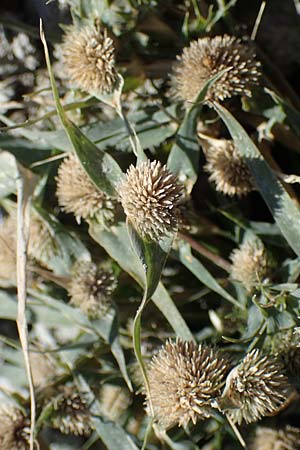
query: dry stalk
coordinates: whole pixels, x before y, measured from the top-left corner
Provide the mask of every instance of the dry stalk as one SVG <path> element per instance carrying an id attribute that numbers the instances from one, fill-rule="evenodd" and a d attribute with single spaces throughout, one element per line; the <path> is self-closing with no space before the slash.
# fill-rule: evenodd
<path id="1" fill-rule="evenodd" d="M 16 181 L 17 191 L 17 290 L 18 300 L 17 325 L 19 336 L 24 358 L 27 375 L 30 394 L 31 425 L 30 428 L 30 450 L 34 450 L 35 441 L 34 436 L 36 413 L 36 407 L 33 381 L 29 357 L 28 330 L 26 316 L 26 273 L 27 251 L 27 246 L 29 234 L 30 216 L 30 208 L 31 200 L 36 179 L 34 175 L 19 165 L 19 175 Z"/>

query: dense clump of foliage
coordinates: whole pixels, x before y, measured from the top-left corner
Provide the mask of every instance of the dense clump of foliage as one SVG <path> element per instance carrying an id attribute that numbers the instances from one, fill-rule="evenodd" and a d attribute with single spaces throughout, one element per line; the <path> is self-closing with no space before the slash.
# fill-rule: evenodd
<path id="1" fill-rule="evenodd" d="M 0 450 L 81 450 L 228 450 L 244 448 L 251 450 L 300 450 L 300 321 L 300 188 L 300 106 L 299 77 L 300 17 L 298 2 L 226 0 L 184 1 L 136 0 L 59 0 L 55 2 L 35 2 L 35 10 L 29 15 L 29 0 L 20 8 L 6 4 L 0 20 L 0 120 L 1 124 L 0 145 Z"/>

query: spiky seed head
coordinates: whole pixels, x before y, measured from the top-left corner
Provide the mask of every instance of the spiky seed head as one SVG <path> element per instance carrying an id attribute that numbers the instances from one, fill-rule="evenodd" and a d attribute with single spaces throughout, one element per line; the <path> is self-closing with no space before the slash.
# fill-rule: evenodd
<path id="1" fill-rule="evenodd" d="M 16 407 L 12 405 L 1 406 L 0 413 L 0 446 L 1 450 L 29 450 L 30 423 L 29 418 L 25 416 L 21 410 Z"/>
<path id="2" fill-rule="evenodd" d="M 159 161 L 147 162 L 142 163 L 135 168 L 132 164 L 128 170 L 125 178 L 119 187 L 119 194 L 123 208 L 128 218 L 139 233 L 145 238 L 157 242 L 160 238 L 177 229 L 177 218 L 176 211 L 182 196 L 182 187 L 178 182 L 177 177 L 170 172 L 165 165 L 163 167 Z"/>
<path id="3" fill-rule="evenodd" d="M 125 413 L 131 402 L 131 398 L 130 393 L 127 388 L 121 386 L 109 384 L 105 383 L 102 387 L 100 397 L 101 407 L 105 415 L 111 420 L 116 421 Z"/>
<path id="4" fill-rule="evenodd" d="M 15 215 L 9 215 L 4 219 L 0 225 L 0 279 L 7 281 L 16 282 L 16 249 L 17 248 L 16 237 L 17 228 L 16 219 Z"/>
<path id="5" fill-rule="evenodd" d="M 257 427 L 255 431 L 255 435 L 250 445 L 250 450 L 300 450 L 300 428 L 296 428 L 288 425 L 287 426 L 274 429 L 275 428 L 263 427 Z"/>
<path id="6" fill-rule="evenodd" d="M 184 48 L 182 54 L 177 58 L 178 60 L 174 67 L 174 73 L 173 77 L 175 94 L 182 100 L 188 102 L 192 102 L 210 78 L 226 69 L 228 69 L 211 87 L 208 91 L 206 97 L 206 101 L 222 101 L 233 96 L 242 95 L 251 97 L 253 87 L 258 84 L 260 73 L 260 64 L 256 59 L 253 45 L 247 44 L 234 36 L 224 35 L 225 36 L 207 37 L 201 38 L 190 43 L 189 47 Z"/>
<path id="7" fill-rule="evenodd" d="M 107 312 L 111 305 L 111 296 L 117 284 L 116 280 L 112 273 L 103 269 L 92 262 L 82 261 L 78 261 L 73 267 L 71 280 L 68 289 L 69 296 L 71 297 L 71 304 L 81 309 L 85 314 L 91 318 L 98 318 L 102 316 Z"/>
<path id="8" fill-rule="evenodd" d="M 51 423 L 53 427 L 60 430 L 64 434 L 71 434 L 79 436 L 87 436 L 91 433 L 92 425 L 91 414 L 89 410 L 87 401 L 83 394 L 78 391 L 75 386 L 71 385 L 67 386 L 63 386 L 59 387 L 60 394 L 53 400 L 53 411 L 51 417 Z"/>
<path id="9" fill-rule="evenodd" d="M 151 401 L 155 418 L 163 428 L 168 428 L 174 425 L 185 426 L 191 420 L 194 424 L 199 419 L 209 418 L 211 413 L 210 401 L 219 395 L 224 384 L 226 374 L 229 369 L 229 362 L 214 349 L 178 339 L 175 343 L 168 341 L 152 359 L 148 373 L 150 388 Z"/>
<path id="10" fill-rule="evenodd" d="M 95 217 L 106 224 L 113 220 L 115 205 L 115 201 L 97 188 L 95 184 L 89 178 L 78 159 L 75 155 L 70 155 L 63 161 L 58 170 L 58 174 L 56 178 L 57 186 L 56 193 L 59 205 L 67 213 L 73 213 L 78 221 Z"/>
<path id="11" fill-rule="evenodd" d="M 115 68 L 114 47 L 112 39 L 108 37 L 106 29 L 101 30 L 99 27 L 85 26 L 81 30 L 71 29 L 65 34 L 62 49 L 63 57 L 66 69 L 72 81 L 81 89 L 92 94 L 96 92 L 101 93 L 110 93 L 113 89 L 117 79 L 117 73 Z"/>
<path id="12" fill-rule="evenodd" d="M 269 262 L 267 252 L 262 241 L 257 238 L 252 238 L 244 241 L 241 246 L 233 251 L 230 257 L 232 262 L 231 269 L 231 278 L 243 284 L 250 293 L 254 287 L 266 277 L 269 271 Z"/>
<path id="13" fill-rule="evenodd" d="M 247 423 L 255 422 L 265 416 L 274 414 L 287 400 L 292 392 L 292 389 L 285 374 L 282 364 L 273 356 L 268 355 L 263 355 L 259 349 L 254 349 L 246 355 L 239 365 L 232 369 L 227 378 L 225 388 L 222 397 L 221 403 L 229 405 L 229 414 L 234 422 L 240 424 L 243 420 Z"/>
<path id="14" fill-rule="evenodd" d="M 237 150 L 233 141 L 231 140 L 217 139 L 202 140 L 202 145 L 207 161 L 204 169 L 209 173 L 209 181 L 214 183 L 217 191 L 229 196 L 236 196 L 241 197 L 254 190 L 254 183 L 249 170 L 241 154 Z"/>

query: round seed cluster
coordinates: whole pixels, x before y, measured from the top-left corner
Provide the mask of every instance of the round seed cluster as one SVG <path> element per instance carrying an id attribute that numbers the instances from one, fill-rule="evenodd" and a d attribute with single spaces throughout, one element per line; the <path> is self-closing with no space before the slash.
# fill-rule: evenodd
<path id="1" fill-rule="evenodd" d="M 179 204 L 182 194 L 182 188 L 178 182 L 177 177 L 158 161 L 148 161 L 142 163 L 136 167 L 132 166 L 128 169 L 125 179 L 120 185 L 119 190 L 119 194 L 123 208 L 129 220 L 136 229 L 143 237 L 153 241 L 158 241 L 160 238 L 177 229 L 177 219 L 176 208 Z"/>
<path id="2" fill-rule="evenodd" d="M 64 434 L 73 434 L 79 436 L 87 436 L 91 433 L 92 427 L 91 415 L 85 397 L 80 393 L 77 390 L 74 386 L 61 386 L 61 392 L 53 401 L 53 412 L 51 418 L 52 427 L 59 429 Z"/>
<path id="3" fill-rule="evenodd" d="M 184 48 L 182 53 L 178 58 L 178 62 L 175 64 L 173 78 L 175 95 L 185 102 L 192 102 L 210 78 L 226 69 L 228 70 L 209 88 L 206 97 L 206 101 L 222 101 L 233 96 L 240 95 L 251 96 L 253 87 L 258 84 L 260 73 L 260 63 L 256 60 L 254 48 L 234 36 L 224 35 L 225 36 L 207 37 L 201 38 L 190 43 L 189 47 Z"/>
<path id="4" fill-rule="evenodd" d="M 65 67 L 72 81 L 81 89 L 89 93 L 108 93 L 112 91 L 117 78 L 117 73 L 115 69 L 114 48 L 112 39 L 108 37 L 106 29 L 100 31 L 99 27 L 87 26 L 80 30 L 72 29 L 64 36 L 64 41 L 62 45 L 62 51 Z"/>
<path id="5" fill-rule="evenodd" d="M 71 304 L 81 309 L 85 314 L 91 318 L 98 318 L 105 315 L 111 305 L 111 295 L 115 288 L 117 283 L 115 278 L 111 272 L 103 270 L 102 268 L 91 262 L 79 261 L 73 268 L 71 281 L 69 285 L 68 292 L 71 298 Z"/>
<path id="6" fill-rule="evenodd" d="M 229 362 L 213 349 L 202 345 L 197 345 L 192 342 L 178 340 L 174 343 L 168 341 L 152 359 L 148 372 L 151 400 L 155 418 L 163 428 L 168 428 L 176 424 L 186 426 L 190 420 L 195 424 L 197 420 L 211 417 L 211 401 L 220 394 L 225 382 L 225 377 L 229 369 Z"/>
<path id="7" fill-rule="evenodd" d="M 0 410 L 0 446 L 1 450 L 29 450 L 30 422 L 28 417 L 24 416 L 23 412 L 16 407 L 9 405 L 5 406 L 2 406 Z"/>
<path id="8" fill-rule="evenodd" d="M 237 150 L 232 140 L 218 139 L 213 139 L 201 142 L 204 150 L 207 162 L 204 168 L 209 174 L 209 181 L 214 183 L 217 191 L 229 196 L 236 196 L 241 197 L 254 190 L 254 184 L 249 170 L 241 154 Z"/>
<path id="9" fill-rule="evenodd" d="M 222 397 L 227 400 L 230 407 L 229 414 L 234 422 L 240 424 L 243 420 L 247 423 L 256 422 L 264 416 L 270 415 L 275 412 L 286 402 L 292 391 L 292 389 L 284 372 L 284 368 L 276 358 L 271 356 L 263 355 L 260 350 L 255 349 L 246 355 L 239 365 L 234 368 L 227 377 L 226 384 Z"/>
<path id="10" fill-rule="evenodd" d="M 254 438 L 250 445 L 250 450 L 300 450 L 300 428 L 296 428 L 291 426 L 286 426 L 278 428 L 261 427 L 257 427 Z"/>
<path id="11" fill-rule="evenodd" d="M 254 239 L 249 239 L 243 242 L 241 246 L 233 251 L 230 257 L 232 262 L 231 271 L 231 276 L 233 279 L 242 283 L 249 292 L 260 282 L 267 276 L 269 269 L 269 264 L 267 252 L 263 244 L 259 239 L 253 238 Z"/>
<path id="12" fill-rule="evenodd" d="M 56 193 L 60 207 L 67 213 L 73 213 L 78 221 L 95 217 L 106 224 L 113 220 L 116 202 L 99 189 L 90 179 L 75 155 L 70 155 L 63 161 L 58 170 L 58 174 L 56 178 L 57 186 Z"/>

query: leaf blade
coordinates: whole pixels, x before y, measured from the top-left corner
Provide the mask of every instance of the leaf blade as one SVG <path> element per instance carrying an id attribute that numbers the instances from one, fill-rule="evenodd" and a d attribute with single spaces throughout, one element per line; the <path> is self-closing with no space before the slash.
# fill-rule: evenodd
<path id="1" fill-rule="evenodd" d="M 235 143 L 236 148 L 244 158 L 246 162 L 259 190 L 283 235 L 290 246 L 299 257 L 300 254 L 300 211 L 288 194 L 284 187 L 277 178 L 257 148 L 241 125 L 237 121 L 221 104 L 214 103 L 214 107 L 226 125 Z"/>
<path id="2" fill-rule="evenodd" d="M 142 264 L 132 248 L 125 223 L 119 223 L 118 225 L 112 226 L 110 230 L 105 230 L 95 223 L 90 224 L 89 232 L 92 238 L 101 245 L 112 258 L 128 273 L 135 279 L 140 286 L 144 287 L 146 282 L 145 273 L 143 269 Z M 181 338 L 188 340 L 194 339 L 192 334 L 173 301 L 160 281 L 155 292 L 151 298 L 157 307 L 163 314 L 174 330 Z"/>

